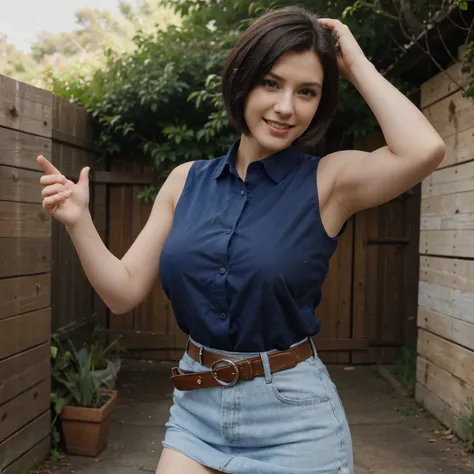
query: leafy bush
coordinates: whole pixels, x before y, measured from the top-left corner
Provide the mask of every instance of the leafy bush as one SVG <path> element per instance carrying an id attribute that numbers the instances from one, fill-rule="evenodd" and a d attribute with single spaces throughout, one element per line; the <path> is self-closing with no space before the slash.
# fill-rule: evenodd
<path id="1" fill-rule="evenodd" d="M 106 66 L 95 73 L 92 78 L 64 73 L 60 76 L 50 75 L 53 93 L 79 103 L 93 114 L 98 128 L 97 150 L 101 158 L 126 157 L 131 160 L 155 165 L 157 172 L 157 183 L 140 196 L 146 199 L 153 199 L 157 188 L 172 168 L 185 161 L 220 156 L 236 137 L 235 132 L 229 127 L 220 95 L 220 79 L 226 55 L 244 28 L 255 18 L 272 7 L 293 4 L 303 5 L 315 12 L 324 13 L 334 18 L 341 18 L 351 29 L 367 56 L 380 69 L 386 68 L 413 43 L 411 39 L 418 27 L 425 28 L 428 20 L 440 5 L 436 2 L 418 0 L 408 3 L 410 9 L 401 15 L 391 1 L 381 0 L 376 9 L 372 3 L 346 0 L 301 0 L 297 1 L 235 0 L 164 0 L 164 4 L 173 6 L 183 18 L 180 26 L 172 26 L 152 34 L 138 31 L 134 39 L 135 49 L 131 52 L 121 54 L 109 49 L 106 53 Z M 363 99 L 351 84 L 343 80 L 339 110 L 329 134 L 332 148 L 352 147 L 354 138 L 361 137 L 378 127 L 375 118 Z M 409 85 L 398 82 L 397 86 L 404 91 L 409 91 Z"/>
<path id="2" fill-rule="evenodd" d="M 171 169 L 182 162 L 203 158 L 211 158 L 224 151 L 234 137 L 228 125 L 218 92 L 220 74 L 225 54 L 234 38 L 232 33 L 221 37 L 210 38 L 207 28 L 181 29 L 171 27 L 165 32 L 160 30 L 154 37 L 140 33 L 135 38 L 137 47 L 133 54 L 116 55 L 113 51 L 108 51 L 107 68 L 96 72 L 92 79 L 81 78 L 53 77 L 55 94 L 79 103 L 92 113 L 100 130 L 96 148 L 101 157 L 127 156 L 134 160 L 154 164 L 164 178 Z"/>

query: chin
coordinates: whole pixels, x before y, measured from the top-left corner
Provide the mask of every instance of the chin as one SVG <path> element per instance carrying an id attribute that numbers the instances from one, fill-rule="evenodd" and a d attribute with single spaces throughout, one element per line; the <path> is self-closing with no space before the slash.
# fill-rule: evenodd
<path id="1" fill-rule="evenodd" d="M 291 137 L 275 137 L 264 134 L 257 133 L 254 138 L 259 147 L 271 153 L 276 153 L 292 145 L 293 142 L 298 138 L 297 136 Z"/>

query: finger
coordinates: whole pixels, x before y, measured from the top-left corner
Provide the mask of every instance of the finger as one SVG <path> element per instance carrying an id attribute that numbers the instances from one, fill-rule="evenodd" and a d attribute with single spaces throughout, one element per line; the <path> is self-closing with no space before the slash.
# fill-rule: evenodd
<path id="1" fill-rule="evenodd" d="M 63 185 L 59 184 L 55 184 L 53 185 L 47 186 L 43 189 L 41 193 L 42 197 L 51 196 L 55 194 L 61 194 L 65 196 L 69 196 L 71 195 L 71 191 L 66 189 Z"/>
<path id="2" fill-rule="evenodd" d="M 89 184 L 89 174 L 90 168 L 88 167 L 86 167 L 81 170 L 78 182 L 78 184 L 87 185 Z"/>
<path id="3" fill-rule="evenodd" d="M 60 194 L 55 194 L 57 195 L 47 197 L 43 199 L 42 205 L 45 210 L 49 212 L 51 212 L 57 206 L 61 204 L 69 198 Z"/>
<path id="4" fill-rule="evenodd" d="M 66 177 L 59 173 L 60 174 L 45 175 L 41 176 L 40 180 L 40 184 L 44 186 L 46 186 L 58 183 L 63 185 L 67 183 L 67 181 L 68 181 Z"/>
<path id="5" fill-rule="evenodd" d="M 339 36 L 343 30 L 349 28 L 339 20 L 327 18 L 319 18 L 318 21 L 322 26 L 333 31 L 333 33 L 337 36 Z"/>
<path id="6" fill-rule="evenodd" d="M 61 175 L 61 172 L 49 161 L 44 157 L 44 156 L 40 155 L 36 158 L 38 163 L 47 175 L 57 174 Z"/>
<path id="7" fill-rule="evenodd" d="M 341 21 L 337 19 L 327 18 L 318 18 L 318 20 L 316 20 L 324 26 L 331 27 L 344 26 L 344 25 Z"/>

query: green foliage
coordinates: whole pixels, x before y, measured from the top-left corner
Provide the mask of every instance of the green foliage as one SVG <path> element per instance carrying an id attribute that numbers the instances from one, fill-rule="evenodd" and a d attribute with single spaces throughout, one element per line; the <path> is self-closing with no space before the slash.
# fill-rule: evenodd
<path id="1" fill-rule="evenodd" d="M 467 442 L 467 451 L 474 454 L 474 404 L 472 399 L 469 399 L 468 402 L 469 408 L 468 413 L 460 417 L 460 425 Z"/>
<path id="2" fill-rule="evenodd" d="M 349 26 L 366 54 L 379 70 L 387 68 L 412 44 L 414 36 L 428 26 L 431 16 L 442 5 L 442 1 L 412 0 L 403 12 L 397 10 L 397 2 L 382 0 L 375 3 L 346 0 L 286 0 L 163 0 L 164 5 L 172 8 L 183 18 L 179 26 L 174 25 L 153 32 L 137 30 L 133 47 L 122 53 L 110 46 L 105 52 L 105 64 L 91 76 L 77 72 L 57 74 L 51 71 L 48 78 L 54 93 L 84 106 L 94 116 L 98 129 L 97 150 L 101 159 L 119 157 L 154 165 L 157 171 L 157 182 L 139 195 L 148 202 L 153 199 L 162 181 L 173 168 L 183 162 L 220 156 L 236 137 L 227 120 L 220 93 L 221 75 L 226 55 L 242 31 L 257 17 L 270 9 L 292 4 L 304 5 L 314 12 L 341 19 Z M 346 81 L 342 81 L 340 103 L 331 132 L 342 147 L 352 147 L 355 140 L 378 127 L 371 111 L 354 87 Z M 406 93 L 410 91 L 410 84 L 395 82 L 396 86 Z M 130 10 L 123 6 L 123 15 L 130 15 Z"/>
<path id="3" fill-rule="evenodd" d="M 471 76 L 473 80 L 467 85 L 465 95 L 470 98 L 474 98 L 474 45 L 474 41 L 470 41 L 465 44 L 466 47 L 461 59 L 463 63 L 462 68 L 463 72 Z"/>
<path id="4" fill-rule="evenodd" d="M 92 79 L 71 77 L 67 80 L 52 76 L 53 89 L 56 94 L 79 103 L 92 113 L 100 129 L 97 149 L 102 159 L 123 154 L 135 160 L 154 164 L 159 171 L 165 173 L 182 162 L 214 156 L 227 148 L 232 134 L 228 126 L 219 92 L 219 80 L 225 53 L 236 38 L 236 34 L 231 32 L 211 39 L 206 28 L 196 27 L 192 29 L 171 27 L 166 31 L 159 31 L 154 35 L 139 33 L 135 36 L 136 48 L 132 54 L 119 55 L 109 50 L 106 67 L 96 72 Z M 151 191 L 150 198 L 155 194 Z"/>
<path id="5" fill-rule="evenodd" d="M 71 354 L 70 361 L 72 370 L 65 372 L 60 376 L 55 379 L 68 395 L 68 405 L 87 408 L 100 408 L 100 391 L 101 385 L 99 380 L 93 373 L 93 369 L 91 353 L 87 347 L 83 347 L 77 351 L 71 341 L 68 341 L 71 349 L 70 354 Z"/>
<path id="6" fill-rule="evenodd" d="M 118 358 L 125 350 L 120 344 L 119 339 L 114 339 L 111 343 L 107 344 L 107 338 L 105 329 L 98 326 L 93 329 L 90 345 L 90 366 L 93 371 L 106 369 L 107 365 L 107 361 L 113 359 Z"/>
<path id="7" fill-rule="evenodd" d="M 414 396 L 416 385 L 416 371 L 417 351 L 415 346 L 404 346 L 402 349 L 395 363 L 395 376 L 404 388 L 406 389 L 410 396 Z"/>
<path id="8" fill-rule="evenodd" d="M 116 357 L 124 350 L 117 339 L 107 345 L 104 329 L 96 327 L 93 331 L 90 343 L 77 350 L 71 340 L 67 340 L 68 349 L 65 349 L 62 340 L 64 336 L 63 332 L 59 331 L 52 335 L 50 348 L 51 356 L 52 388 L 50 399 L 53 416 L 51 427 L 51 445 L 50 454 L 53 459 L 61 459 L 61 448 L 62 442 L 59 418 L 65 406 L 73 406 L 93 408 L 101 407 L 101 381 L 95 376 L 94 371 L 104 368 L 106 359 Z"/>

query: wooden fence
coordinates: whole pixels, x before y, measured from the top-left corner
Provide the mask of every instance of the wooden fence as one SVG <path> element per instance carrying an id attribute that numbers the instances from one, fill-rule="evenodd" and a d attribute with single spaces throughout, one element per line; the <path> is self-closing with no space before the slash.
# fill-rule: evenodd
<path id="1" fill-rule="evenodd" d="M 53 218 L 52 224 L 51 285 L 53 290 L 51 295 L 52 317 L 52 330 L 62 330 L 78 339 L 84 339 L 90 331 L 92 325 L 106 325 L 107 317 L 107 309 L 87 280 L 72 242 L 63 225 Z M 53 96 L 52 162 L 66 177 L 76 182 L 82 167 L 91 166 L 90 201 L 90 208 L 96 227 L 104 242 L 106 238 L 107 201 L 106 185 L 95 181 L 96 177 L 105 170 L 105 163 L 98 163 L 93 148 L 94 134 L 90 116 L 82 108 Z"/>
<path id="2" fill-rule="evenodd" d="M 98 163 L 92 150 L 93 132 L 90 118 L 84 110 L 47 92 L 0 76 L 0 473 L 7 474 L 23 473 L 33 463 L 46 457 L 50 447 L 50 344 L 51 332 L 62 328 L 66 336 L 82 342 L 89 336 L 93 325 L 107 326 L 107 309 L 87 281 L 72 243 L 63 226 L 49 216 L 41 207 L 41 187 L 39 180 L 42 173 L 36 161 L 37 154 L 42 154 L 71 179 L 76 181 L 82 167 L 91 165 L 90 206 L 95 224 L 102 238 L 107 241 L 108 217 L 108 195 L 110 183 L 135 182 L 150 182 L 153 175 L 108 171 L 104 164 Z"/>
<path id="3" fill-rule="evenodd" d="M 422 197 L 420 244 L 420 270 L 418 324 L 419 328 L 416 397 L 438 419 L 461 434 L 459 417 L 474 412 L 474 354 L 474 102 L 464 97 L 458 85 L 467 85 L 467 76 L 462 74 L 459 64 L 448 70 L 455 83 L 444 73 L 437 75 L 422 86 L 422 109 L 447 144 L 447 154 L 439 169 L 422 183 Z"/>
<path id="4" fill-rule="evenodd" d="M 49 450 L 50 415 L 49 411 L 50 379 L 49 344 L 51 329 L 51 310 L 50 306 L 51 280 L 50 270 L 51 254 L 51 218 L 42 210 L 39 180 L 40 174 L 35 159 L 40 152 L 50 159 L 52 147 L 52 95 L 48 93 L 0 76 L 0 470 L 4 469 L 5 474 L 24 472 L 30 463 L 45 456 Z"/>

